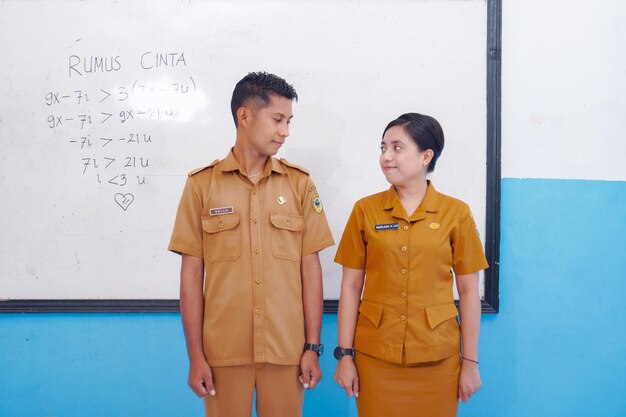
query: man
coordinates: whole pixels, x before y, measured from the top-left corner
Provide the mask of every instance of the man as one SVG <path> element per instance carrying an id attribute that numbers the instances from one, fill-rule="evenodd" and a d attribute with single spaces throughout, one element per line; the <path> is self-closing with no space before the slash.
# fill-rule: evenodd
<path id="1" fill-rule="evenodd" d="M 206 417 L 229 417 L 250 416 L 255 389 L 258 417 L 292 417 L 301 415 L 304 388 L 313 389 L 321 377 L 318 355 L 322 352 L 320 336 L 323 303 L 321 267 L 318 252 L 334 244 L 317 191 L 306 170 L 274 157 L 287 138 L 292 117 L 292 102 L 297 99 L 296 91 L 284 79 L 272 74 L 259 72 L 249 74 L 236 84 L 231 101 L 231 108 L 236 127 L 235 145 L 225 159 L 190 173 L 181 198 L 169 250 L 182 254 L 180 305 L 190 364 L 188 384 L 197 395 L 205 398 Z"/>

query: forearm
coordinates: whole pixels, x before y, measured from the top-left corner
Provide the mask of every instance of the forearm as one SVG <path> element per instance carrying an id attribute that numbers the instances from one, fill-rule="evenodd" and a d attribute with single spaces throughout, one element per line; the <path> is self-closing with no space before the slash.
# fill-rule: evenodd
<path id="1" fill-rule="evenodd" d="M 338 342 L 340 347 L 349 348 L 353 346 L 355 329 L 358 316 L 358 311 L 360 303 L 360 299 L 364 280 L 364 271 L 347 268 L 344 268 L 342 281 L 341 292 L 338 310 Z"/>
<path id="2" fill-rule="evenodd" d="M 478 348 L 480 325 L 481 307 L 478 289 L 478 274 L 471 274 L 471 275 L 457 277 L 463 284 L 459 286 L 460 317 L 461 327 L 461 336 L 463 357 L 476 361 L 478 361 Z"/>
<path id="3" fill-rule="evenodd" d="M 203 282 L 204 276 L 203 263 L 201 259 L 183 255 L 183 260 L 181 268 L 180 303 L 180 307 L 189 360 L 200 358 L 204 359 L 202 334 L 204 301 L 203 290 Z"/>
<path id="4" fill-rule="evenodd" d="M 322 271 L 318 253 L 307 255 L 302 258 L 301 274 L 302 278 L 302 295 L 305 323 L 305 329 L 306 343 L 319 344 L 321 337 L 321 329 L 323 309 L 323 292 Z"/>

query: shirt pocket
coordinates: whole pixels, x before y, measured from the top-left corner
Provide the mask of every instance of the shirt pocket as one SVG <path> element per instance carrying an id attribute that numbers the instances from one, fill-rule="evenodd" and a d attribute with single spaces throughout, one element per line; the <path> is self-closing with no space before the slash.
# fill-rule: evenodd
<path id="1" fill-rule="evenodd" d="M 365 300 L 363 300 L 359 307 L 359 314 L 368 320 L 377 328 L 379 327 L 382 317 L 384 306 L 376 303 Z"/>
<path id="2" fill-rule="evenodd" d="M 271 231 L 271 240 L 272 254 L 277 258 L 285 259 L 295 261 L 299 261 L 301 258 L 302 234 L 304 227 L 304 216 L 296 214 L 282 213 L 270 213 Z"/>
<path id="3" fill-rule="evenodd" d="M 445 302 L 447 303 L 431 305 L 426 307 L 426 314 L 429 326 L 433 330 L 443 323 L 458 316 L 458 311 L 454 303 L 455 302 Z M 454 324 L 458 325 L 455 319 Z"/>
<path id="4" fill-rule="evenodd" d="M 235 260 L 239 258 L 241 251 L 241 230 L 238 226 L 240 221 L 239 213 L 226 214 L 226 215 L 202 217 L 202 225 L 204 232 L 204 254 L 206 259 L 210 262 L 218 262 Z"/>

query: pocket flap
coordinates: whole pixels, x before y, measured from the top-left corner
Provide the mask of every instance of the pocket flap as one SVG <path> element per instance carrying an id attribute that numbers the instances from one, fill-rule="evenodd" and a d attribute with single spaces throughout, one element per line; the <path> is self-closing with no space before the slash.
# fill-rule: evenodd
<path id="1" fill-rule="evenodd" d="M 426 313 L 429 325 L 431 329 L 433 329 L 445 321 L 449 319 L 454 318 L 458 316 L 458 311 L 453 301 L 449 303 L 431 306 L 426 307 Z"/>
<path id="2" fill-rule="evenodd" d="M 230 214 L 217 216 L 203 217 L 202 222 L 203 230 L 208 233 L 215 233 L 231 229 L 237 226 L 240 220 L 239 213 L 234 213 Z"/>
<path id="3" fill-rule="evenodd" d="M 373 323 L 375 327 L 379 327 L 384 307 L 383 305 L 371 302 L 363 299 L 359 307 L 359 313 L 363 315 Z"/>
<path id="4" fill-rule="evenodd" d="M 293 231 L 302 231 L 304 227 L 304 216 L 294 214 L 282 213 L 271 213 L 270 216 L 271 223 L 276 227 L 282 229 Z"/>

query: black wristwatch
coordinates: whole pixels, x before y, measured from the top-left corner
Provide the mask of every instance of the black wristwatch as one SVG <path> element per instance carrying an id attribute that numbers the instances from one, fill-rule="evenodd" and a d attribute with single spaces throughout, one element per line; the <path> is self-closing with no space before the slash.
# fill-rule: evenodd
<path id="1" fill-rule="evenodd" d="M 318 344 L 320 345 L 314 344 L 305 343 L 304 346 L 303 351 L 309 350 L 313 351 L 317 353 L 318 357 L 322 356 L 324 349 L 324 347 L 322 343 Z"/>
<path id="2" fill-rule="evenodd" d="M 338 360 L 342 359 L 344 356 L 348 356 L 348 355 L 354 358 L 355 354 L 355 350 L 352 348 L 348 348 L 336 347 L 334 351 L 334 357 Z"/>

